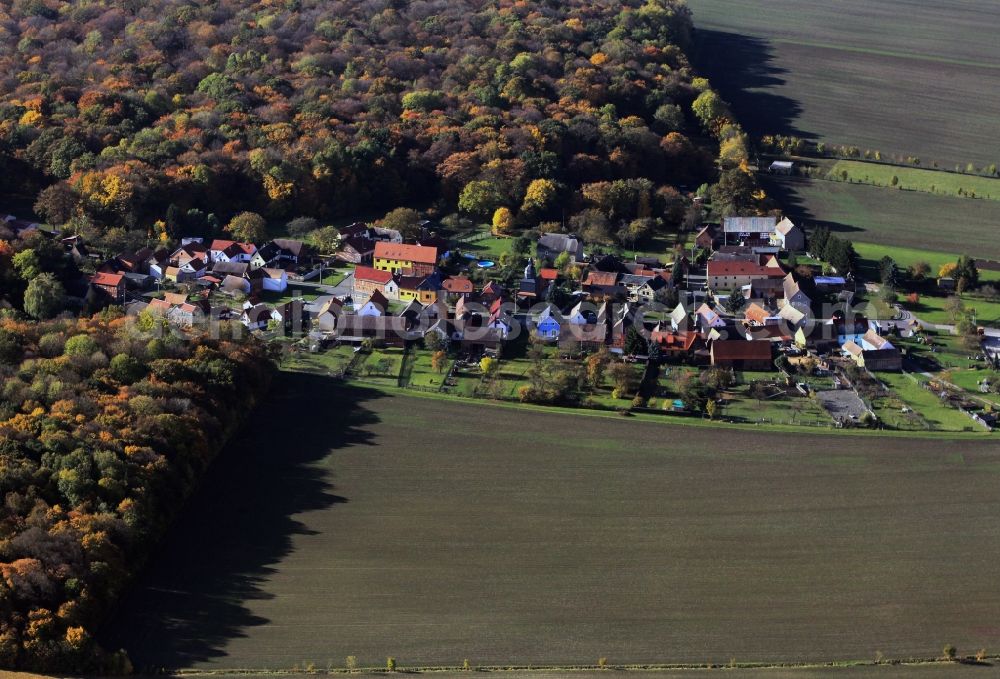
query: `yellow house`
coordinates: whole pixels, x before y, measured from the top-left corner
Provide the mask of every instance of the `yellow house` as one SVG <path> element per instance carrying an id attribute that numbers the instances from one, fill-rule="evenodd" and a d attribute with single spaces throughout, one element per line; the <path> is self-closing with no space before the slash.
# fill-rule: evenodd
<path id="1" fill-rule="evenodd" d="M 376 243 L 373 258 L 373 264 L 375 269 L 408 276 L 427 276 L 433 273 L 437 262 L 437 248 L 407 244 L 399 244 L 380 241 Z"/>
<path id="2" fill-rule="evenodd" d="M 416 300 L 424 305 L 434 303 L 438 298 L 438 293 L 437 276 L 424 277 L 402 276 L 398 278 L 399 294 L 399 299 L 402 301 Z"/>

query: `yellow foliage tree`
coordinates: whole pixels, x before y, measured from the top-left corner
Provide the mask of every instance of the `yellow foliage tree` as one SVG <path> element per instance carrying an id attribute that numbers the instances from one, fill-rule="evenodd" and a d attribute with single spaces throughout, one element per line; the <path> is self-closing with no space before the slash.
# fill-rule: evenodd
<path id="1" fill-rule="evenodd" d="M 552 180 L 546 179 L 536 179 L 531 182 L 527 188 L 523 203 L 522 210 L 531 211 L 543 211 L 549 207 L 556 196 L 557 190 L 556 184 Z"/>
<path id="2" fill-rule="evenodd" d="M 281 181 L 270 174 L 265 174 L 263 178 L 263 185 L 268 195 L 271 200 L 280 200 L 288 198 L 292 195 L 294 186 L 292 182 L 285 182 Z"/>
<path id="3" fill-rule="evenodd" d="M 43 120 L 43 114 L 34 110 L 27 110 L 21 117 L 19 121 L 20 125 L 33 126 L 40 126 Z"/>
<path id="4" fill-rule="evenodd" d="M 506 207 L 499 207 L 494 213 L 492 220 L 492 232 L 496 235 L 508 235 L 513 227 L 513 215 L 510 209 Z"/>
<path id="5" fill-rule="evenodd" d="M 939 278 L 945 278 L 952 277 L 957 267 L 956 262 L 949 262 L 942 265 L 939 269 L 938 274 Z"/>

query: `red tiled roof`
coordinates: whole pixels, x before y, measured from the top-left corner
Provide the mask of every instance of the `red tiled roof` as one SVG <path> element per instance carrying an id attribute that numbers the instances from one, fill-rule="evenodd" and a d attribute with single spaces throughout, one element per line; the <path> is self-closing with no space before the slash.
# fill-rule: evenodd
<path id="1" fill-rule="evenodd" d="M 442 286 L 446 291 L 454 293 L 471 293 L 473 290 L 473 284 L 470 279 L 462 277 L 450 277 L 443 281 Z"/>
<path id="2" fill-rule="evenodd" d="M 540 277 L 544 280 L 555 280 L 558 275 L 558 270 L 554 268 L 542 268 L 540 271 Z"/>
<path id="3" fill-rule="evenodd" d="M 651 340 L 657 342 L 662 348 L 686 351 L 690 351 L 699 337 L 698 333 L 688 332 L 683 332 L 679 333 L 669 332 L 653 331 L 651 334 Z"/>
<path id="4" fill-rule="evenodd" d="M 392 280 L 392 273 L 387 271 L 382 271 L 371 267 L 363 266 L 358 266 L 355 270 L 355 279 L 358 280 L 370 281 L 382 284 L 385 284 Z"/>
<path id="5" fill-rule="evenodd" d="M 616 272 L 610 272 L 590 271 L 583 285 L 607 287 L 612 287 L 616 284 L 618 275 Z"/>
<path id="6" fill-rule="evenodd" d="M 437 248 L 424 246 L 392 243 L 380 241 L 375 245 L 374 257 L 384 259 L 400 261 L 407 261 L 428 264 L 437 264 Z"/>
<path id="7" fill-rule="evenodd" d="M 716 276 L 741 276 L 754 275 L 768 277 L 784 277 L 784 270 L 762 266 L 754 262 L 742 261 L 723 261 L 709 260 L 707 267 L 707 274 L 709 277 Z"/>
<path id="8" fill-rule="evenodd" d="M 96 285 L 107 286 L 117 286 L 122 283 L 123 275 L 104 272 L 98 272 L 92 277 L 91 282 Z"/>
<path id="9" fill-rule="evenodd" d="M 256 252 L 256 245 L 249 243 L 244 243 L 228 240 L 217 239 L 212 241 L 210 249 L 214 251 L 225 251 L 231 247 L 235 246 L 234 250 L 238 250 L 250 255 Z"/>
<path id="10" fill-rule="evenodd" d="M 771 314 L 764 308 L 757 304 L 752 304 L 745 310 L 745 318 L 756 323 L 763 325 L 767 318 L 771 317 Z"/>

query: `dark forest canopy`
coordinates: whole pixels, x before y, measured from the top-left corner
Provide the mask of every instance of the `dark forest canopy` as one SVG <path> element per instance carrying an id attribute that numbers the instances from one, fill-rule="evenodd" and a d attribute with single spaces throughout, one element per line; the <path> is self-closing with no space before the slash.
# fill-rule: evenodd
<path id="1" fill-rule="evenodd" d="M 551 0 L 542 2 L 457 0 L 321 0 L 185 2 L 17 0 L 0 8 L 0 152 L 28 183 L 17 188 L 29 194 L 54 183 L 37 206 L 41 216 L 56 224 L 124 226 L 146 232 L 171 204 L 217 214 L 222 223 L 239 210 L 252 209 L 278 218 L 306 214 L 324 218 L 436 201 L 441 211 L 461 208 L 486 220 L 501 205 L 536 223 L 561 210 L 608 209 L 583 195 L 583 185 L 616 180 L 640 180 L 627 190 L 649 193 L 654 209 L 677 194 L 670 186 L 701 184 L 715 171 L 701 125 L 723 140 L 742 134 L 725 120 L 725 107 L 691 106 L 709 84 L 694 77 L 684 52 L 692 30 L 690 14 L 682 0 Z M 528 189 L 533 180 L 544 180 L 532 198 Z"/>

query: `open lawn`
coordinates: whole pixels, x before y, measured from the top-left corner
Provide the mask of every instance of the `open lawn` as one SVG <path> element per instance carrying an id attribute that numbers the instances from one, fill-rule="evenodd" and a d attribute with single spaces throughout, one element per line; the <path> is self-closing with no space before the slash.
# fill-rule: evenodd
<path id="1" fill-rule="evenodd" d="M 289 370 L 308 372 L 324 375 L 341 374 L 346 370 L 356 355 L 353 347 L 346 345 L 330 348 L 320 352 L 312 353 L 305 351 L 299 351 L 293 356 L 286 359 L 282 367 Z"/>
<path id="2" fill-rule="evenodd" d="M 946 308 L 948 298 L 944 296 L 934 296 L 924 295 L 916 304 L 905 301 L 901 302 L 905 309 L 912 311 L 919 319 L 936 324 L 952 324 L 952 319 Z M 989 301 L 980 296 L 964 295 L 962 298 L 966 308 L 975 309 L 977 324 L 994 327 L 1000 326 L 1000 302 Z"/>
<path id="3" fill-rule="evenodd" d="M 906 269 L 917 262 L 927 262 L 931 267 L 930 277 L 936 277 L 938 271 L 943 264 L 956 262 L 959 253 L 937 252 L 912 248 L 855 242 L 854 247 L 861 260 L 861 267 L 866 279 L 875 281 L 879 280 L 878 263 L 882 257 L 887 256 L 893 258 L 901 269 Z M 982 283 L 1000 281 L 1000 271 L 980 269 L 980 279 Z M 977 258 L 977 252 L 973 250 L 966 254 Z M 961 248 L 961 243 L 956 243 L 951 246 L 956 249 Z"/>
<path id="4" fill-rule="evenodd" d="M 409 380 L 407 386 L 424 390 L 439 390 L 451 364 L 451 359 L 447 359 L 441 373 L 434 370 L 432 360 L 434 352 L 425 349 L 411 348 L 412 358 L 412 368 L 409 374 Z"/>
<path id="5" fill-rule="evenodd" d="M 969 417 L 944 403 L 935 394 L 921 386 L 921 380 L 913 376 L 894 373 L 879 373 L 878 378 L 887 385 L 900 399 L 917 412 L 935 429 L 943 431 L 973 431 L 980 428 Z"/>
<path id="6" fill-rule="evenodd" d="M 965 175 L 956 173 L 857 161 L 842 161 L 834 163 L 828 173 L 828 177 L 838 179 L 846 175 L 849 180 L 887 188 L 893 188 L 893 178 L 897 179 L 896 190 L 907 190 L 978 199 L 1000 200 L 1000 179 L 989 177 Z"/>
<path id="7" fill-rule="evenodd" d="M 1000 5 L 980 0 L 956 0 L 945 3 L 934 0 L 842 0 L 834 3 L 815 0 L 689 0 L 698 32 L 695 64 L 734 105 L 736 115 L 753 134 L 784 134 L 881 151 L 885 154 L 919 156 L 927 167 L 935 160 L 943 166 L 996 163 L 1000 158 L 1000 139 L 996 112 L 1000 107 L 1000 43 L 993 34 L 1000 21 Z"/>
<path id="8" fill-rule="evenodd" d="M 342 667 L 347 654 L 364 666 L 381 666 L 390 654 L 403 666 L 527 664 L 593 664 L 603 655 L 612 663 L 800 661 L 936 655 L 950 642 L 964 653 L 1000 648 L 1000 594 L 995 587 L 1000 559 L 1000 448 L 993 440 L 961 441 L 774 433 L 671 426 L 635 418 L 574 415 L 383 393 L 305 374 L 283 373 L 252 422 L 226 448 L 103 636 L 111 649 L 125 646 L 139 668 L 243 668 Z M 888 669 L 856 676 L 912 676 Z M 293 435 L 275 438 L 260 433 L 277 429 Z"/>
<path id="9" fill-rule="evenodd" d="M 887 246 L 920 249 L 939 252 L 950 252 L 960 249 L 981 258 L 1000 260 L 1000 205 L 997 201 L 977 200 L 909 191 L 903 191 L 857 184 L 792 177 L 788 178 L 768 177 L 762 180 L 768 192 L 779 200 L 786 212 L 794 219 L 804 221 L 807 226 L 826 225 L 833 231 L 855 241 Z"/>

